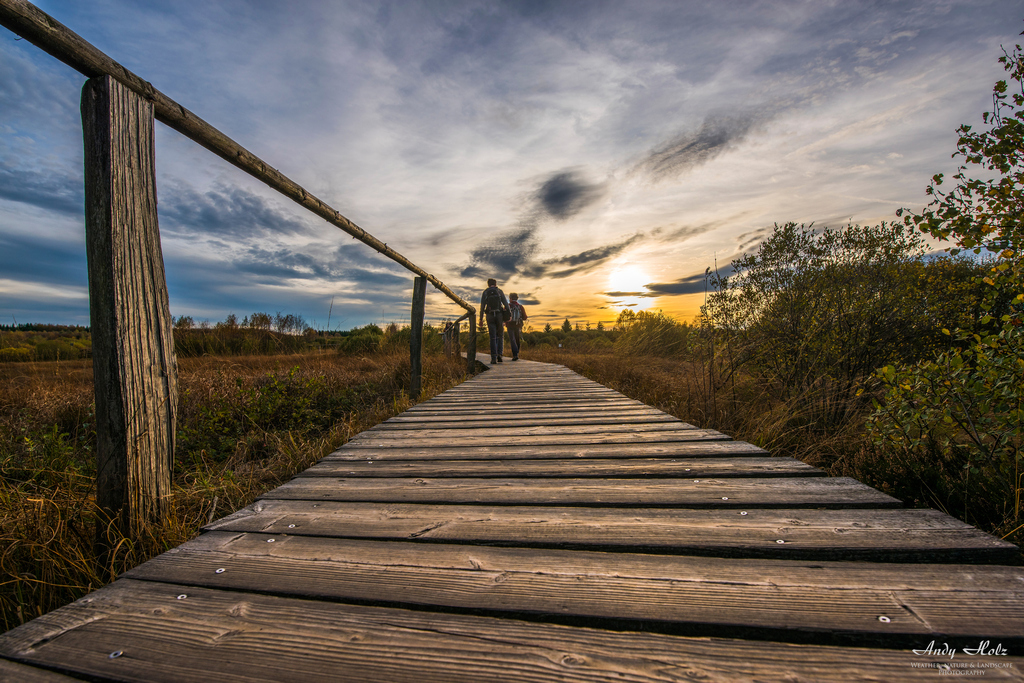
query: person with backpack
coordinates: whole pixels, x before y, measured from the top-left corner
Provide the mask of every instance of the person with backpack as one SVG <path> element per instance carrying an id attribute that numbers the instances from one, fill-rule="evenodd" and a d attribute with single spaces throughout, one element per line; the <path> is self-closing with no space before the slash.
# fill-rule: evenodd
<path id="1" fill-rule="evenodd" d="M 483 326 L 486 317 L 490 341 L 491 364 L 502 362 L 504 324 L 510 315 L 508 302 L 504 294 L 496 285 L 496 280 L 492 278 L 487 281 L 488 286 L 482 293 L 480 305 L 480 326 Z"/>
<path id="2" fill-rule="evenodd" d="M 521 333 L 524 322 L 528 317 L 523 306 L 519 302 L 517 293 L 509 293 L 509 300 L 510 320 L 506 323 L 512 354 L 512 360 L 516 362 L 519 358 L 519 354 L 521 346 Z"/>

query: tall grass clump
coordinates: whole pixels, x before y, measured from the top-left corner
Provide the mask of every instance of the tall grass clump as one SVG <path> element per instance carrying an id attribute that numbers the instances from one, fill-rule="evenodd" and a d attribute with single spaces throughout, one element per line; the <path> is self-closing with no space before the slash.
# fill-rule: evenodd
<path id="1" fill-rule="evenodd" d="M 663 357 L 682 356 L 687 354 L 693 329 L 689 324 L 677 321 L 671 317 L 660 312 L 641 311 L 637 312 L 626 309 L 621 312 L 616 322 L 616 328 L 619 332 L 614 343 L 614 348 L 617 353 L 629 356 L 652 356 Z"/>
<path id="2" fill-rule="evenodd" d="M 253 502 L 258 495 L 282 483 L 346 442 L 351 436 L 408 408 L 409 356 L 405 352 L 356 354 L 312 353 L 291 355 L 182 358 L 179 362 L 179 412 L 172 501 L 167 525 L 147 529 L 141 539 L 113 538 L 114 552 L 107 563 L 100 566 L 92 552 L 98 511 L 95 502 L 95 441 L 91 364 L 87 362 L 0 364 L 0 612 L 4 631 L 69 602 L 112 580 L 116 575 L 195 536 L 202 525 Z M 464 379 L 464 361 L 433 354 L 424 356 L 423 399 L 428 398 Z"/>

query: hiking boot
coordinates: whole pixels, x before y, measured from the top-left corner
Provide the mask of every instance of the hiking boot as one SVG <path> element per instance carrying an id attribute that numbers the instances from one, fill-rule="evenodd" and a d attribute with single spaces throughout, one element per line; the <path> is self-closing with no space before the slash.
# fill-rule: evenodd
<path id="1" fill-rule="evenodd" d="M 513 358 L 512 356 L 512 361 L 517 361 L 519 360 L 518 356 L 514 356 Z"/>
<path id="2" fill-rule="evenodd" d="M 503 361 L 502 357 L 498 357 L 497 360 L 498 363 L 502 363 Z"/>
<path id="3" fill-rule="evenodd" d="M 491 364 L 495 364 L 499 361 L 494 357 L 492 357 L 490 361 Z"/>

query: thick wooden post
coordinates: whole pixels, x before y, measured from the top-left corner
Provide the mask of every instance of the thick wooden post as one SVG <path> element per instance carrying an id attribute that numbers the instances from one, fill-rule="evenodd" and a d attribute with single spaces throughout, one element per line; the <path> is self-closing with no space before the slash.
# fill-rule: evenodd
<path id="1" fill-rule="evenodd" d="M 422 339 L 425 305 L 425 299 L 427 279 L 419 275 L 414 280 L 412 303 L 410 345 L 411 373 L 409 394 L 412 399 L 418 398 L 422 387 Z"/>
<path id="2" fill-rule="evenodd" d="M 98 545 L 108 547 L 107 529 L 114 524 L 120 532 L 136 539 L 145 526 L 165 521 L 170 496 L 177 403 L 176 372 L 171 323 L 157 219 L 154 152 L 153 104 L 106 75 L 88 80 L 83 89 L 82 104 L 85 156 L 86 234 L 95 385 L 97 441 L 97 502 L 109 518 L 101 521 Z"/>
<path id="3" fill-rule="evenodd" d="M 467 373 L 472 376 L 476 371 L 477 336 L 476 327 L 476 312 L 471 310 L 468 317 L 469 325 L 469 335 L 467 346 Z"/>

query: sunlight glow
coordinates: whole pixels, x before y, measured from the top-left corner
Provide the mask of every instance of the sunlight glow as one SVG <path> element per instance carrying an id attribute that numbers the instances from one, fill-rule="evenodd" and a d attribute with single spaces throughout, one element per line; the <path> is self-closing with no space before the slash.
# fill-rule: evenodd
<path id="1" fill-rule="evenodd" d="M 627 308 L 631 310 L 646 310 L 654 305 L 656 297 L 642 295 L 647 293 L 646 283 L 651 282 L 651 277 L 641 268 L 635 265 L 619 266 L 609 274 L 608 281 L 608 291 L 611 298 L 611 308 L 617 312 Z"/>

